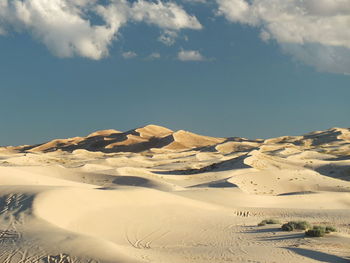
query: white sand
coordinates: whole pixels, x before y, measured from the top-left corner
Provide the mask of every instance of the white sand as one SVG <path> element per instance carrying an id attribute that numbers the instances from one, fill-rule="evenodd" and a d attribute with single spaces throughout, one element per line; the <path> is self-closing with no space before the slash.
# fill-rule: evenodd
<path id="1" fill-rule="evenodd" d="M 0 147 L 0 263 L 40 263 L 103 262 L 109 263 L 140 262 L 171 262 L 175 263 L 198 262 L 289 262 L 293 263 L 316 262 L 350 262 L 350 130 L 338 128 L 312 133 L 302 136 L 288 136 L 266 140 L 249 140 L 241 138 L 214 138 L 183 131 L 174 132 L 164 127 L 150 125 L 123 133 L 115 130 L 98 131 L 87 136 L 56 140 L 38 146 Z M 306 220 L 314 224 L 327 224 L 335 226 L 339 231 L 320 238 L 305 238 L 303 231 L 286 232 L 280 231 L 280 225 L 256 226 L 260 221 L 267 218 L 275 218 L 283 222 L 290 220 Z"/>

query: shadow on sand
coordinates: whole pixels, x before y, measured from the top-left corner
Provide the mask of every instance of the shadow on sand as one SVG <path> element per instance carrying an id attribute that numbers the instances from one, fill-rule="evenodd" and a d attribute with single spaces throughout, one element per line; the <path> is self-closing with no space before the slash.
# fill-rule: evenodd
<path id="1" fill-rule="evenodd" d="M 350 259 L 348 259 L 341 257 L 325 253 L 317 251 L 307 249 L 299 248 L 295 248 L 285 247 L 285 248 L 294 252 L 295 253 L 308 258 L 321 262 L 336 263 L 349 263 L 350 261 Z"/>
<path id="2" fill-rule="evenodd" d="M 245 155 L 237 157 L 231 159 L 209 165 L 201 168 L 195 169 L 174 170 L 166 171 L 152 171 L 152 172 L 157 174 L 176 175 L 187 175 L 196 174 L 215 171 L 215 172 L 224 171 L 235 169 L 239 169 L 250 168 L 252 167 L 245 164 L 244 165 L 244 160 L 247 156 L 248 155 Z"/>
<path id="3" fill-rule="evenodd" d="M 350 181 L 350 165 L 340 165 L 329 164 L 318 167 L 314 170 L 323 175 L 334 178 L 346 181 Z"/>

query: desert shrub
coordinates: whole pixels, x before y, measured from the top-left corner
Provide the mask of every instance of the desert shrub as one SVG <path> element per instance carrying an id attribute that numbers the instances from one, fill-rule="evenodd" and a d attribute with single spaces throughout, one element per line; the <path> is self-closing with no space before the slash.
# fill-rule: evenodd
<path id="1" fill-rule="evenodd" d="M 326 233 L 337 232 L 337 229 L 335 227 L 331 226 L 326 226 L 325 229 Z"/>
<path id="2" fill-rule="evenodd" d="M 315 226 L 311 229 L 310 229 L 305 232 L 306 236 L 313 237 L 323 237 L 326 233 L 326 228 L 323 226 Z"/>
<path id="3" fill-rule="evenodd" d="M 286 231 L 301 230 L 306 230 L 312 228 L 311 224 L 309 222 L 305 221 L 291 221 L 283 225 L 282 226 L 282 230 Z"/>
<path id="4" fill-rule="evenodd" d="M 257 225 L 260 226 L 265 226 L 267 224 L 280 224 L 280 221 L 276 219 L 266 219 L 262 221 Z"/>
<path id="5" fill-rule="evenodd" d="M 305 221 L 297 221 L 296 224 L 295 229 L 302 230 L 306 230 L 312 228 L 312 226 L 309 222 Z"/>
<path id="6" fill-rule="evenodd" d="M 284 224 L 283 224 L 281 228 L 283 231 L 293 231 L 294 229 L 293 225 L 292 225 L 288 223 Z"/>

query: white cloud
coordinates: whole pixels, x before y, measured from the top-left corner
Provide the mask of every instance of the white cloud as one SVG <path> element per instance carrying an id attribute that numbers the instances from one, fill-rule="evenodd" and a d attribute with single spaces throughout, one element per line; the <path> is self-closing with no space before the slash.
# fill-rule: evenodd
<path id="1" fill-rule="evenodd" d="M 152 2 L 144 1 L 139 0 L 139 1 L 133 3 L 130 9 L 129 15 L 135 21 L 144 22 L 156 25 L 162 28 L 173 30 L 178 30 L 184 28 L 197 29 L 201 29 L 202 25 L 198 21 L 195 16 L 188 15 L 184 9 L 176 4 L 171 2 L 166 2 L 164 3 L 160 1 L 156 2 Z"/>
<path id="2" fill-rule="evenodd" d="M 218 6 L 219 4 L 218 13 L 225 16 L 229 21 L 245 23 L 253 25 L 257 23 L 256 18 L 254 14 L 251 9 L 251 7 L 247 1 L 243 0 L 217 0 Z"/>
<path id="3" fill-rule="evenodd" d="M 203 61 L 207 59 L 198 51 L 196 50 L 182 50 L 178 52 L 178 57 L 177 55 L 178 60 L 183 61 Z"/>
<path id="4" fill-rule="evenodd" d="M 288 54 L 292 55 L 292 56 L 308 65 L 316 67 L 320 71 L 337 73 L 350 75 L 350 50 L 344 47 L 335 47 L 316 44 L 306 44 L 302 45 L 296 44 L 282 44 L 281 46 L 283 51 Z"/>
<path id="5" fill-rule="evenodd" d="M 151 53 L 148 57 L 148 59 L 153 60 L 158 59 L 162 58 L 161 57 L 160 53 L 156 52 Z"/>
<path id="6" fill-rule="evenodd" d="M 125 51 L 127 52 L 123 52 L 122 55 L 124 59 L 131 59 L 137 57 L 137 53 L 136 53 L 132 51 Z"/>
<path id="7" fill-rule="evenodd" d="M 345 64 L 342 58 L 344 54 L 350 54 L 350 0 L 253 0 L 249 1 L 245 0 L 216 0 L 219 6 L 218 13 L 226 17 L 226 19 L 232 22 L 236 22 L 258 27 L 262 29 L 261 38 L 265 41 L 271 39 L 277 41 L 286 52 L 307 63 L 315 66 L 319 69 L 334 72 L 350 73 L 350 69 L 347 62 Z M 319 57 L 312 57 L 318 53 Z M 342 69 L 340 65 L 344 65 Z"/>
<path id="8" fill-rule="evenodd" d="M 167 30 L 196 29 L 201 29 L 202 27 L 195 16 L 189 15 L 182 7 L 170 2 L 163 3 L 162 1 L 152 2 L 141 0 L 131 3 L 126 0 L 107 0 L 107 4 L 103 5 L 98 0 L 0 0 L 0 34 L 4 35 L 7 32 L 14 30 L 18 32 L 25 31 L 29 32 L 37 39 L 43 43 L 56 55 L 60 57 L 71 57 L 76 55 L 93 59 L 100 59 L 108 55 L 108 50 L 113 40 L 116 40 L 119 29 L 129 21 L 142 22 L 160 27 Z M 93 24 L 92 20 L 90 19 L 91 15 L 98 16 L 102 19 L 103 24 Z"/>
<path id="9" fill-rule="evenodd" d="M 84 18 L 84 9 L 90 9 L 97 6 L 87 2 L 75 0 L 71 1 L 59 0 L 34 0 L 20 1 L 16 0 L 10 1 L 4 0 L 0 0 L 0 24 L 8 30 L 25 31 L 31 32 L 33 36 L 42 42 L 56 55 L 62 57 L 69 57 L 77 55 L 94 59 L 98 59 L 108 54 L 108 47 L 119 27 L 125 21 L 121 18 L 119 24 L 106 24 L 101 26 L 91 25 L 90 21 Z"/>
<path id="10" fill-rule="evenodd" d="M 181 0 L 184 2 L 194 4 L 200 4 L 198 3 L 203 4 L 207 3 L 207 0 Z"/>

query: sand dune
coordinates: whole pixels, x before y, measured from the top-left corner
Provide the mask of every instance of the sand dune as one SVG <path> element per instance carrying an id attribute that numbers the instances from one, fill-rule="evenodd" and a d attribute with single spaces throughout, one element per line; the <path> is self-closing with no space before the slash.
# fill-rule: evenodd
<path id="1" fill-rule="evenodd" d="M 287 136 L 262 140 L 251 140 L 237 137 L 217 138 L 199 135 L 186 131 L 174 131 L 157 125 L 149 125 L 124 132 L 109 130 L 93 132 L 87 136 L 55 140 L 37 145 L 0 147 L 0 263 L 72 263 L 81 262 L 92 263 L 171 262 L 176 263 L 201 262 L 279 262 L 303 263 L 322 262 L 350 262 L 350 129 L 338 128 L 314 132 L 299 136 Z M 331 224 L 339 230 L 322 238 L 305 238 L 303 232 L 282 232 L 278 225 L 256 226 L 260 221 L 267 218 L 276 218 L 283 222 L 290 220 L 307 220 L 314 224 Z"/>

